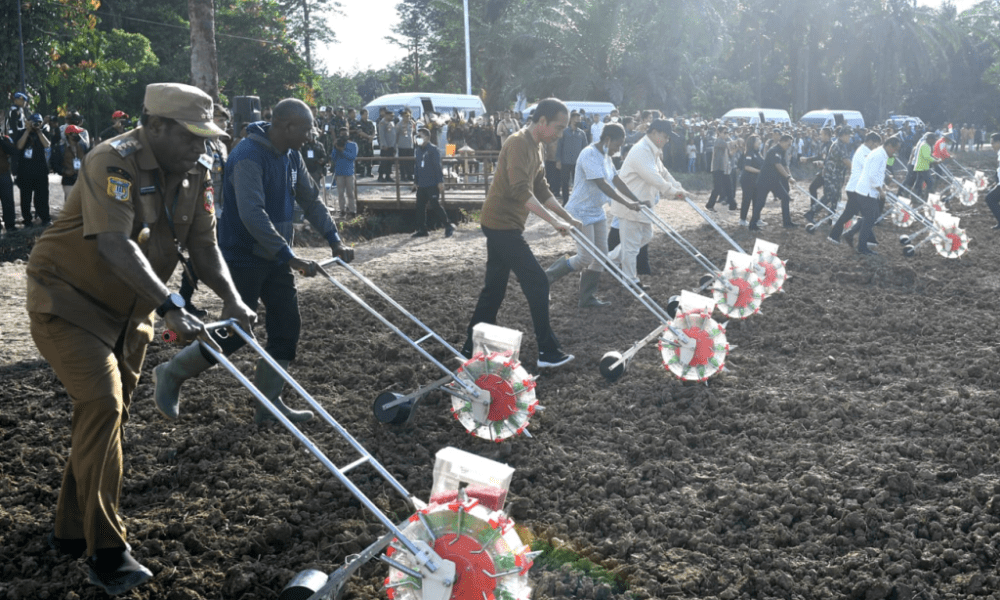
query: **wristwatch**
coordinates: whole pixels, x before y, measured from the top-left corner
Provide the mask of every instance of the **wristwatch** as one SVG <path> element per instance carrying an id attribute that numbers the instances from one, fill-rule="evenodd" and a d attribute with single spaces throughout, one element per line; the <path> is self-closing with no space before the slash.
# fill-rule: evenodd
<path id="1" fill-rule="evenodd" d="M 183 309 L 186 304 L 184 299 L 177 293 L 171 293 L 163 303 L 156 310 L 156 312 L 162 319 L 166 313 L 172 310 Z"/>

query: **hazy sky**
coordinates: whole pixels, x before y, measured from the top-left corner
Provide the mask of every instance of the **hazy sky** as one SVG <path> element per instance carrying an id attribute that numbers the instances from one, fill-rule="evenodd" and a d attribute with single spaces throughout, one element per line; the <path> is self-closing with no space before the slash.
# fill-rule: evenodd
<path id="1" fill-rule="evenodd" d="M 383 40 L 385 36 L 390 35 L 392 27 L 399 20 L 395 8 L 399 0 L 341 0 L 343 15 L 332 19 L 330 25 L 340 43 L 318 49 L 316 56 L 333 72 L 350 73 L 385 66 L 404 57 L 406 51 Z M 954 4 L 960 12 L 976 4 L 978 0 L 954 0 Z M 939 7 L 942 0 L 918 0 L 919 5 Z"/>

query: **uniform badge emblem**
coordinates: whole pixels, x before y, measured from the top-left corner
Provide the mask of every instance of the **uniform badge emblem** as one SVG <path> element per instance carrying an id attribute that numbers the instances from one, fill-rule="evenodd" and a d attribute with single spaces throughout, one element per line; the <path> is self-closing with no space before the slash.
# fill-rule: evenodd
<path id="1" fill-rule="evenodd" d="M 118 177 L 108 177 L 107 192 L 110 197 L 120 201 L 127 201 L 130 197 L 131 182 Z"/>
<path id="2" fill-rule="evenodd" d="M 205 189 L 203 199 L 204 197 L 204 207 L 206 211 L 211 214 L 214 214 L 215 211 L 214 206 L 214 188 L 210 187 Z"/>

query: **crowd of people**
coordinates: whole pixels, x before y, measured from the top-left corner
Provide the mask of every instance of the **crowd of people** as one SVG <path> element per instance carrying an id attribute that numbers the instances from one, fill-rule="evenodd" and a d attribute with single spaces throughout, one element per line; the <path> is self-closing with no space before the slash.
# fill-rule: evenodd
<path id="1" fill-rule="evenodd" d="M 498 145 L 497 168 L 482 209 L 481 226 L 486 248 L 485 282 L 469 321 L 463 355 L 473 357 L 473 328 L 480 323 L 495 324 L 513 271 L 527 300 L 538 346 L 537 368 L 554 369 L 575 359 L 562 348 L 549 320 L 550 288 L 555 281 L 579 271 L 579 307 L 598 308 L 608 305 L 596 295 L 604 263 L 616 265 L 636 289 L 643 289 L 653 228 L 648 212 L 661 200 L 689 195 L 669 169 L 673 148 L 690 146 L 680 123 L 651 110 L 624 117 L 582 115 L 555 98 L 543 99 L 523 126 L 512 112 L 471 125 L 458 117 L 445 121 L 384 112 L 373 122 L 365 112 L 314 110 L 299 100 L 286 98 L 267 111 L 267 120 L 245 125 L 235 141 L 228 130 L 229 112 L 201 90 L 181 83 L 149 84 L 136 128 L 130 130 L 128 114 L 113 112 L 114 125 L 93 139 L 75 116 L 59 124 L 27 111 L 28 96 L 19 93 L 9 114 L 3 155 L 12 157 L 22 195 L 22 213 L 29 225 L 32 205 L 41 223 L 48 225 L 47 178 L 50 169 L 61 175 L 67 200 L 58 218 L 38 237 L 27 264 L 27 307 L 32 338 L 67 390 L 73 404 L 72 447 L 47 544 L 61 555 L 86 559 L 91 582 L 114 596 L 148 581 L 153 574 L 133 558 L 118 508 L 123 478 L 122 433 L 157 315 L 186 347 L 153 370 L 154 401 L 165 418 L 179 418 L 182 386 L 243 346 L 242 337 L 209 331 L 189 297 L 200 281 L 222 299 L 221 318 L 252 332 L 260 303 L 266 305 L 266 351 L 284 370 L 294 361 L 301 329 L 295 274 L 311 278 L 322 271 L 318 263 L 295 255 L 293 244 L 296 208 L 327 241 L 332 255 L 348 263 L 354 258 L 321 198 L 319 165 L 332 166 L 340 189 L 352 188 L 349 177 L 373 174 L 373 141 L 382 141 L 378 176 L 412 182 L 418 193 L 418 237 L 426 236 L 425 206 L 441 215 L 441 138 L 467 143 L 478 136 Z M 948 152 L 938 135 L 890 128 L 820 130 L 812 144 L 797 152 L 795 133 L 765 124 L 711 122 L 711 158 L 702 165 L 714 174 L 708 210 L 719 204 L 741 210 L 742 223 L 753 230 L 765 227 L 760 215 L 769 194 L 781 199 L 784 225 L 792 228 L 789 197 L 794 162 L 816 162 L 822 168 L 810 187 L 815 198 L 805 218 L 814 219 L 824 206 L 834 211 L 845 188 L 848 200 L 841 221 L 860 213 L 859 252 L 873 254 L 873 230 L 889 169 L 908 174 L 918 195 L 929 193 L 938 182 L 930 173 Z M 269 403 L 255 403 L 254 423 L 265 424 L 280 414 L 294 423 L 312 419 L 312 412 L 294 409 L 281 399 L 285 381 L 268 361 L 260 359 L 252 381 Z M 577 253 L 542 268 L 523 234 L 530 212 L 561 234 L 577 236 Z M 174 293 L 166 284 L 179 264 L 183 273 L 182 293 Z M 994 188 L 987 201 L 1000 223 L 1000 196 Z M 393 174 L 391 159 L 413 156 Z M 352 196 L 340 199 L 341 211 L 351 211 Z M 736 204 L 736 183 L 743 190 L 742 207 Z M 4 200 L 4 222 L 11 231 L 13 226 Z M 1000 151 L 1000 134 L 992 135 L 993 150 Z"/>

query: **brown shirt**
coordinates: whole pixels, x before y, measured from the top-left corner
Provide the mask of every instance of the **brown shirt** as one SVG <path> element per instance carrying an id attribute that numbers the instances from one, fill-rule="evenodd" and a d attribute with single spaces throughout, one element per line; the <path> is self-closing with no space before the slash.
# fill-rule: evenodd
<path id="1" fill-rule="evenodd" d="M 30 256 L 27 269 L 27 308 L 29 312 L 56 315 L 92 333 L 113 348 L 124 333 L 125 344 L 135 350 L 135 343 L 148 343 L 152 336 L 152 314 L 156 307 L 138 296 L 129 283 L 118 278 L 98 253 L 96 236 L 101 233 L 121 232 L 137 243 L 161 281 L 167 282 L 179 261 L 171 224 L 182 247 L 193 252 L 216 245 L 213 189 L 208 168 L 212 160 L 204 155 L 194 169 L 184 174 L 167 174 L 160 169 L 147 140 L 144 129 L 140 127 L 107 143 L 100 144 L 88 156 L 78 180 L 58 218 L 36 243 Z M 142 331 L 140 336 L 127 334 Z"/>
<path id="2" fill-rule="evenodd" d="M 528 216 L 526 205 L 529 199 L 534 197 L 542 204 L 553 197 L 545 178 L 542 150 L 542 145 L 534 140 L 528 128 L 524 128 L 508 137 L 499 154 L 496 174 L 483 207 L 481 218 L 481 225 L 490 229 L 505 230 L 523 230 Z"/>

